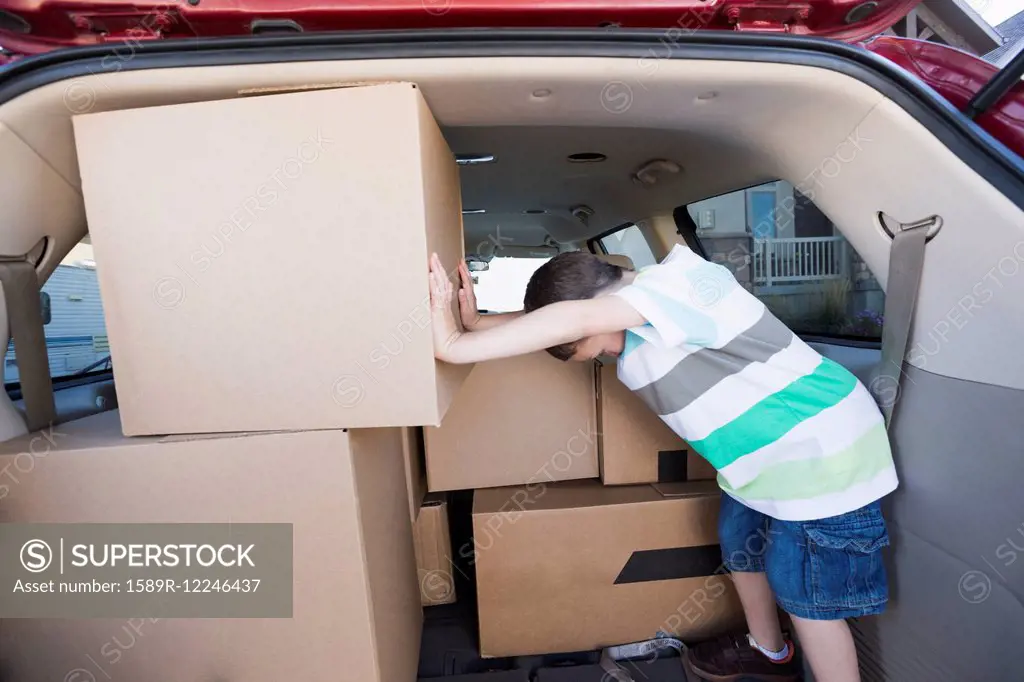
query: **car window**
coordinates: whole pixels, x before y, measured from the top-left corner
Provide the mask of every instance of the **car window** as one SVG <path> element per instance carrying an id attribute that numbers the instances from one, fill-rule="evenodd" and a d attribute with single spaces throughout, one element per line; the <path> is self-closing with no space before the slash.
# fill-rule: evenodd
<path id="1" fill-rule="evenodd" d="M 48 305 L 50 320 L 44 327 L 51 377 L 57 378 L 110 369 L 109 348 L 91 244 L 85 240 L 74 247 L 56 268 L 42 288 L 44 311 Z M 19 378 L 13 342 L 9 342 L 4 363 L 4 382 L 9 386 L 18 384 Z"/>
<path id="2" fill-rule="evenodd" d="M 772 312 L 795 331 L 806 334 L 880 339 L 883 319 L 884 292 L 864 262 L 827 216 L 788 182 L 776 181 L 729 193 L 690 204 L 687 208 L 697 227 L 697 235 L 711 259 L 730 268 L 741 283 L 761 299 Z"/>
<path id="3" fill-rule="evenodd" d="M 480 310 L 490 312 L 515 312 L 523 309 L 523 301 L 526 287 L 532 274 L 550 259 L 546 258 L 503 258 L 495 257 L 490 260 L 487 270 L 472 273 L 475 282 L 474 289 L 477 299 L 477 305 Z"/>
<path id="4" fill-rule="evenodd" d="M 650 247 L 640 229 L 635 225 L 630 225 L 620 229 L 597 240 L 602 250 L 608 254 L 623 255 L 629 257 L 635 268 L 639 269 L 647 266 L 656 264 L 656 259 Z"/>

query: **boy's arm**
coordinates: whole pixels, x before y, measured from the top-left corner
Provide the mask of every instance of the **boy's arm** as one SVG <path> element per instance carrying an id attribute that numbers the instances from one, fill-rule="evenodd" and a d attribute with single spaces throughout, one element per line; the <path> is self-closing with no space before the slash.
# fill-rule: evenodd
<path id="1" fill-rule="evenodd" d="M 511 321 L 524 315 L 523 311 L 495 314 L 480 314 L 472 326 L 466 328 L 470 331 L 477 332 L 493 328 Z"/>
<path id="2" fill-rule="evenodd" d="M 565 301 L 551 304 L 506 323 L 487 330 L 446 335 L 448 342 L 434 349 L 439 359 L 455 364 L 471 363 L 525 354 L 603 333 L 620 331 L 644 324 L 645 320 L 624 300 L 616 296 L 604 296 L 599 298 L 576 301 Z"/>
<path id="3" fill-rule="evenodd" d="M 597 334 L 620 331 L 644 324 L 646 320 L 624 300 L 617 296 L 604 296 L 599 298 L 555 303 L 486 330 L 474 332 L 460 332 L 455 322 L 451 304 L 452 286 L 435 254 L 431 261 L 430 277 L 435 356 L 439 359 L 455 364 L 464 364 L 530 353 Z"/>

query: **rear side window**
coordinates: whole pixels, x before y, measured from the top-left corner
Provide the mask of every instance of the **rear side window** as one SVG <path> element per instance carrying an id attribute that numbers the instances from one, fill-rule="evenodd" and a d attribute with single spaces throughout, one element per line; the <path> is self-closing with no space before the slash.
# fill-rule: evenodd
<path id="1" fill-rule="evenodd" d="M 759 297 L 776 316 L 798 333 L 813 335 L 851 337 L 880 340 L 884 307 L 884 293 L 865 263 L 832 222 L 808 199 L 787 182 L 777 181 L 729 193 L 690 204 L 687 208 L 697 227 L 697 235 L 711 260 L 729 267 L 741 283 Z"/>
<path id="2" fill-rule="evenodd" d="M 48 353 L 51 378 L 64 378 L 110 370 L 109 346 L 91 244 L 84 240 L 71 250 L 50 276 L 42 288 L 42 301 L 45 326 L 44 331 Z M 21 384 L 12 340 L 8 346 L 4 363 L 4 382 L 10 389 Z"/>
<path id="3" fill-rule="evenodd" d="M 636 269 L 656 264 L 656 259 L 647 241 L 638 226 L 630 224 L 595 240 L 599 251 L 606 254 L 623 255 L 629 257 Z"/>
<path id="4" fill-rule="evenodd" d="M 489 261 L 487 270 L 472 273 L 474 280 L 474 290 L 477 300 L 478 310 L 495 313 L 517 312 L 523 310 L 523 304 L 526 287 L 533 273 L 549 260 L 549 258 L 508 258 L 494 257 Z"/>

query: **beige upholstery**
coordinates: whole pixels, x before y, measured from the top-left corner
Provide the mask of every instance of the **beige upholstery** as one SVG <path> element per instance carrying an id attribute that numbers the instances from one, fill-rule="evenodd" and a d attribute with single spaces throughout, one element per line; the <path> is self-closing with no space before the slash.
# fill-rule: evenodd
<path id="1" fill-rule="evenodd" d="M 635 268 L 630 258 L 624 255 L 614 254 L 594 254 L 599 258 L 604 261 L 633 271 Z"/>
<path id="2" fill-rule="evenodd" d="M 486 209 L 486 213 L 464 215 L 467 242 L 533 246 L 545 232 L 559 243 L 579 243 L 624 223 L 671 212 L 676 206 L 780 178 L 803 190 L 841 231 L 884 287 L 887 274 L 890 239 L 877 221 L 879 211 L 906 222 L 938 214 L 945 226 L 929 246 L 915 319 L 911 362 L 937 375 L 1024 389 L 1024 358 L 1013 340 L 1024 337 L 1024 278 L 1016 274 L 1024 260 L 1024 213 L 898 105 L 868 85 L 837 71 L 804 66 L 734 61 L 615 58 L 519 58 L 515 57 L 348 60 L 133 70 L 85 76 L 36 88 L 0 106 L 0 254 L 16 257 L 35 247 L 45 235 L 50 245 L 38 268 L 44 278 L 87 231 L 70 117 L 74 114 L 238 96 L 240 88 L 350 81 L 406 80 L 418 83 L 455 152 L 494 153 L 498 163 L 462 168 L 464 207 Z M 660 175 L 655 186 L 633 183 L 632 173 L 654 157 L 682 164 L 681 173 Z M 567 153 L 600 151 L 608 160 L 595 164 L 568 163 Z M 584 224 L 569 209 L 582 203 L 595 211 Z"/>

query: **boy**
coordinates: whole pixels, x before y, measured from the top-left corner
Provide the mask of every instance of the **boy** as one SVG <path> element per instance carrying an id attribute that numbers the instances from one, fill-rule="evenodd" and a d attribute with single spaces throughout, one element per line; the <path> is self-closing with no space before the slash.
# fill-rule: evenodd
<path id="1" fill-rule="evenodd" d="M 459 332 L 451 308 L 452 286 L 436 254 L 429 265 L 436 357 L 451 363 L 468 363 L 545 350 L 560 359 L 586 361 L 603 355 L 618 356 L 618 377 L 718 471 L 722 494 L 719 528 L 725 566 L 730 570 L 746 616 L 749 635 L 698 645 L 687 653 L 695 674 L 707 680 L 798 680 L 792 644 L 783 638 L 775 603 L 790 615 L 817 682 L 855 682 L 860 680 L 853 638 L 844 619 L 881 613 L 889 596 L 880 551 L 889 541 L 878 500 L 896 488 L 897 479 L 883 418 L 871 395 L 850 373 L 805 345 L 734 279 L 729 271 L 679 245 L 660 263 L 635 274 L 582 252 L 562 253 L 537 270 L 527 286 L 523 313 L 480 317 L 476 312 L 468 269 L 461 265 L 460 309 L 470 331 Z"/>

